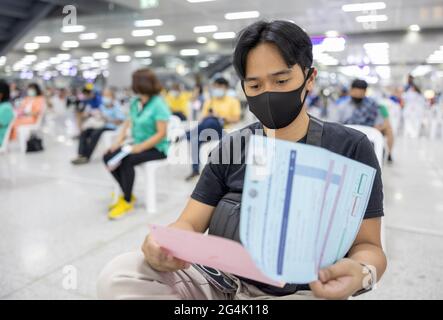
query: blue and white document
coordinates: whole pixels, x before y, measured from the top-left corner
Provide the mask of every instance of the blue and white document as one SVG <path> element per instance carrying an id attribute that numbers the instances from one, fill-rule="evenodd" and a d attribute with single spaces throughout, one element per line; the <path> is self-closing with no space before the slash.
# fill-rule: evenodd
<path id="1" fill-rule="evenodd" d="M 261 271 L 272 279 L 289 283 L 303 284 L 317 280 L 320 269 L 333 264 L 344 257 L 352 245 L 360 227 L 367 206 L 376 172 L 374 168 L 318 147 L 255 135 L 251 137 L 247 157 L 247 167 L 243 191 L 240 226 L 240 239 Z"/>

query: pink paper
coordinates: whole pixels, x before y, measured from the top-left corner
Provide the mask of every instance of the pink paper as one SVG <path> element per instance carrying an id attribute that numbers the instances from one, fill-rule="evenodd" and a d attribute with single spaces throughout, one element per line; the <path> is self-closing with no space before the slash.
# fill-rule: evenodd
<path id="1" fill-rule="evenodd" d="M 263 274 L 256 266 L 246 249 L 237 242 L 227 239 L 215 236 L 209 235 L 156 225 L 151 225 L 151 234 L 156 242 L 163 248 L 167 249 L 173 256 L 178 258 L 187 262 L 200 264 L 243 277 L 279 287 L 283 287 L 283 283 L 271 279 Z"/>

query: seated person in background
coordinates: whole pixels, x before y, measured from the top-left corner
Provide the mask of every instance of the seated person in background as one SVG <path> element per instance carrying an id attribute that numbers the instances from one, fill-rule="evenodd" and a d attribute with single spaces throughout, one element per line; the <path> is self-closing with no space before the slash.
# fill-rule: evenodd
<path id="1" fill-rule="evenodd" d="M 12 106 L 10 102 L 10 89 L 8 84 L 4 80 L 0 80 L 0 148 L 4 140 L 6 132 L 8 129 L 14 116 L 13 110 Z"/>
<path id="2" fill-rule="evenodd" d="M 83 89 L 79 99 L 76 104 L 76 111 L 75 109 L 76 115 L 77 123 L 79 131 L 83 130 L 82 129 L 83 122 L 90 116 L 89 112 L 93 110 L 98 110 L 102 104 L 102 97 L 98 92 L 94 90 L 94 85 L 88 82 Z"/>
<path id="3" fill-rule="evenodd" d="M 109 219 L 116 219 L 122 217 L 134 208 L 135 199 L 132 193 L 135 176 L 135 166 L 148 161 L 165 159 L 167 155 L 169 144 L 166 138 L 167 134 L 167 125 L 170 116 L 170 112 L 168 107 L 160 94 L 161 90 L 161 85 L 156 75 L 149 69 L 141 69 L 134 72 L 132 78 L 132 84 L 133 92 L 138 96 L 131 102 L 129 119 L 125 121 L 116 142 L 104 156 L 103 160 L 105 164 L 116 155 L 120 152 L 122 147 L 125 143 L 126 136 L 130 128 L 131 135 L 133 142 L 131 153 L 124 158 L 118 167 L 112 169 L 111 173 L 119 185 L 123 193 L 116 203 L 111 206 L 108 215 Z"/>
<path id="4" fill-rule="evenodd" d="M 368 85 L 365 80 L 356 79 L 352 82 L 350 91 L 348 97 L 342 99 L 334 108 L 329 115 L 330 119 L 329 120 L 344 124 L 368 126 L 373 127 L 382 125 L 384 121 L 380 111 L 379 104 L 373 99 L 366 96 Z"/>
<path id="5" fill-rule="evenodd" d="M 391 153 L 394 139 L 392 129 L 389 120 L 389 115 L 386 107 L 380 104 L 373 99 L 366 96 L 368 85 L 366 81 L 357 79 L 352 82 L 350 93 L 350 97 L 342 99 L 332 114 L 336 117 L 332 116 L 330 120 L 339 122 L 344 124 L 369 126 L 378 129 L 381 133 L 387 137 L 389 150 L 388 161 L 392 163 L 392 157 Z"/>
<path id="6" fill-rule="evenodd" d="M 83 124 L 83 130 L 80 135 L 78 151 L 78 157 L 70 162 L 76 165 L 88 163 L 91 156 L 103 132 L 109 130 L 116 130 L 118 126 L 125 120 L 125 116 L 121 110 L 119 103 L 116 100 L 113 92 L 106 88 L 103 93 L 102 104 L 100 107 L 99 112 L 96 112 L 96 115 L 88 119 L 94 120 L 89 122 L 87 120 Z"/>
<path id="7" fill-rule="evenodd" d="M 177 116 L 183 121 L 187 120 L 189 114 L 190 102 L 191 94 L 186 92 L 182 91 L 179 83 L 174 83 L 171 88 L 165 96 L 165 100 L 169 107 L 173 115 Z"/>
<path id="8" fill-rule="evenodd" d="M 199 175 L 199 155 L 201 144 L 206 142 L 206 138 L 200 135 L 206 130 L 210 129 L 216 132 L 218 139 L 221 139 L 223 132 L 223 128 L 240 121 L 241 117 L 241 108 L 239 100 L 226 94 L 230 86 L 227 80 L 223 78 L 217 78 L 212 85 L 211 94 L 211 98 L 204 103 L 202 114 L 202 119 L 196 128 L 186 133 L 187 141 L 191 141 L 192 165 L 192 173 L 185 179 L 188 181 Z M 210 135 L 209 131 L 206 132 Z"/>
<path id="9" fill-rule="evenodd" d="M 41 89 L 40 90 L 39 84 L 34 83 L 29 84 L 27 89 L 26 96 L 22 101 L 17 111 L 17 117 L 14 123 L 11 134 L 11 139 L 15 139 L 17 135 L 17 130 L 19 126 L 24 125 L 31 125 L 37 122 L 38 118 L 42 116 L 43 109 L 46 102 Z"/>

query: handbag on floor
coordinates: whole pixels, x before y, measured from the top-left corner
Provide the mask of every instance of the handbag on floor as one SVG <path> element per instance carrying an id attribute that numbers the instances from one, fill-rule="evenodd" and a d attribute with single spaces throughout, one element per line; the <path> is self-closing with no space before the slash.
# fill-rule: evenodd
<path id="1" fill-rule="evenodd" d="M 27 142 L 27 145 L 26 152 L 35 152 L 42 151 L 44 150 L 43 145 L 42 139 L 35 134 L 32 134 Z"/>

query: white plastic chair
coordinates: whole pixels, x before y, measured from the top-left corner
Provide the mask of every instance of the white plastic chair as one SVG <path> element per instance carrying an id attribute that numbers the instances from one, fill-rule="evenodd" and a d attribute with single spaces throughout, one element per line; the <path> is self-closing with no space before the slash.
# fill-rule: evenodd
<path id="1" fill-rule="evenodd" d="M 359 125 L 346 125 L 347 127 L 352 128 L 361 132 L 365 134 L 371 143 L 373 144 L 375 153 L 381 169 L 383 166 L 383 154 L 385 141 L 383 136 L 380 131 L 372 127 Z M 385 233 L 386 233 L 384 221 L 384 217 L 381 220 L 381 235 L 382 247 L 386 253 L 386 238 Z"/>
<path id="2" fill-rule="evenodd" d="M 383 104 L 385 104 L 388 110 L 389 114 L 389 119 L 392 129 L 394 136 L 397 136 L 399 132 L 401 121 L 402 112 L 401 107 L 398 103 L 395 102 L 390 99 L 382 99 L 380 102 Z"/>
<path id="3" fill-rule="evenodd" d="M 429 123 L 429 137 L 432 141 L 438 138 L 443 138 L 443 105 L 436 105 L 432 111 L 431 113 L 431 117 Z"/>
<path id="4" fill-rule="evenodd" d="M 42 109 L 38 117 L 36 122 L 33 124 L 26 125 L 22 125 L 18 126 L 17 131 L 18 138 L 19 142 L 20 151 L 24 153 L 26 152 L 27 141 L 28 141 L 33 131 L 37 131 L 41 130 L 42 125 L 44 116 L 45 116 L 45 112 L 47 108 L 46 103 L 44 103 L 42 107 Z"/>
<path id="5" fill-rule="evenodd" d="M 145 199 L 146 209 L 148 213 L 152 214 L 157 212 L 157 192 L 156 173 L 158 169 L 168 164 L 170 159 L 174 153 L 174 148 L 176 148 L 174 142 L 176 138 L 181 136 L 185 133 L 181 122 L 180 118 L 174 115 L 171 115 L 168 123 L 167 136 L 168 141 L 171 143 L 168 154 L 168 157 L 165 159 L 149 161 L 144 164 L 143 167 L 145 171 L 145 182 L 146 186 L 145 191 Z M 120 194 L 120 190 L 118 185 L 116 183 L 114 194 L 115 198 Z"/>
<path id="6" fill-rule="evenodd" d="M 0 154 L 2 153 L 6 153 L 8 150 L 9 143 L 10 139 L 10 136 L 14 122 L 16 118 L 16 114 L 14 113 L 13 117 L 7 129 L 3 138 L 3 140 L 0 146 Z"/>

